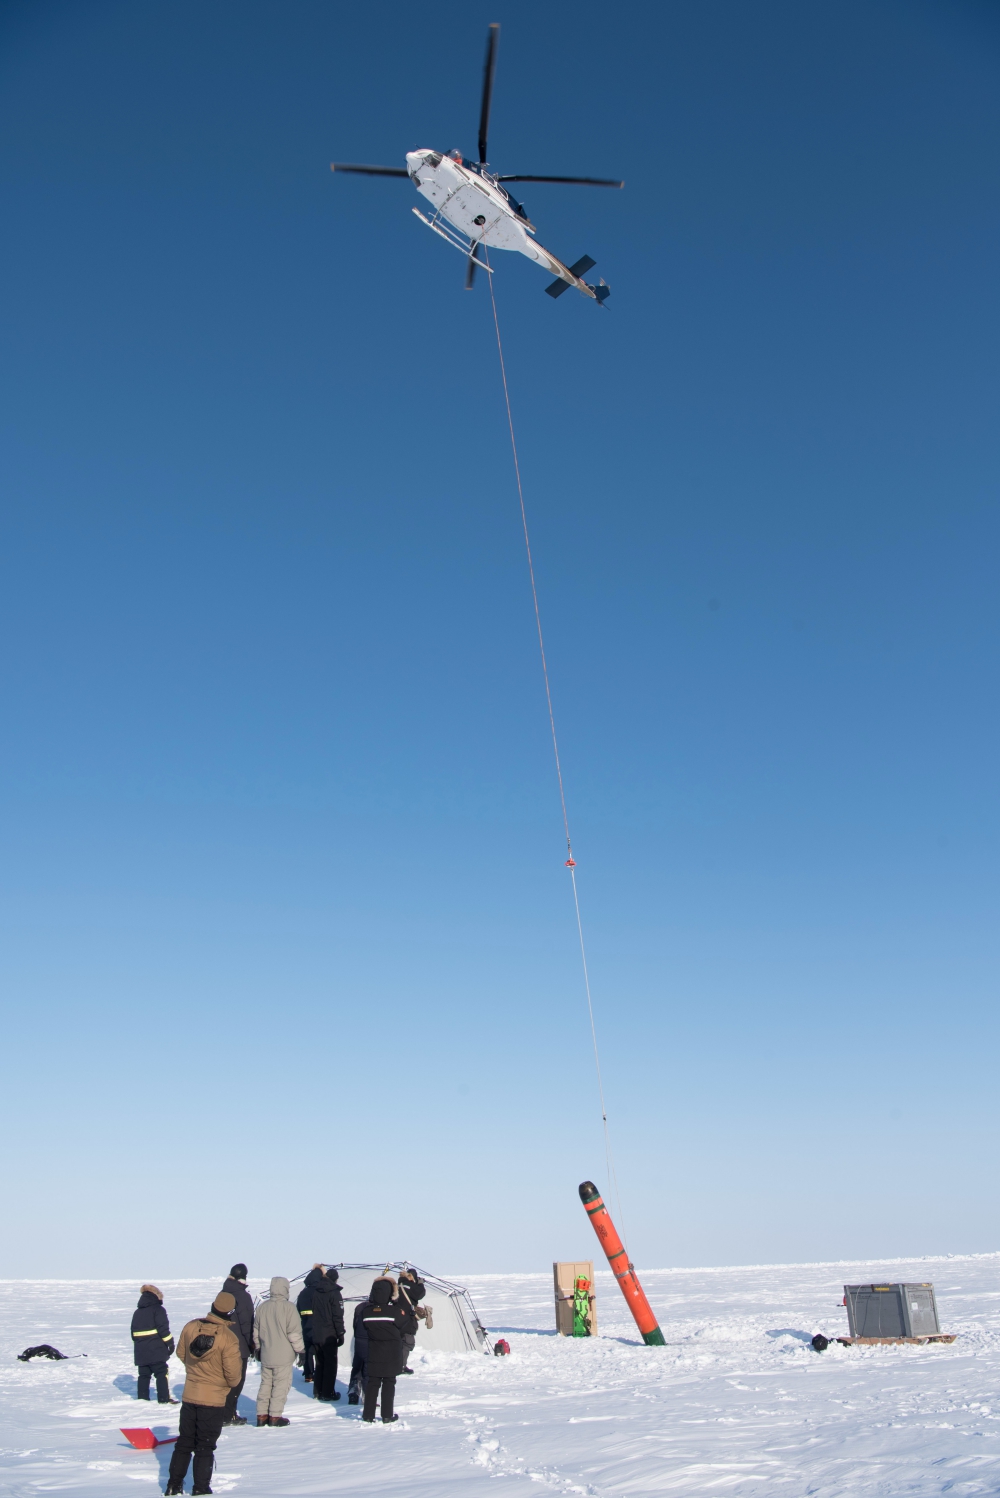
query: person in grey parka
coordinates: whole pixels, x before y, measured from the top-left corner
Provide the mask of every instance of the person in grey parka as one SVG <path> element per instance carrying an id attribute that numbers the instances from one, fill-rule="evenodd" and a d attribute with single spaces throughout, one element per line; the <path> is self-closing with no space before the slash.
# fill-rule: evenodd
<path id="1" fill-rule="evenodd" d="M 285 1426 L 290 1423 L 282 1414 L 291 1383 L 295 1358 L 305 1350 L 298 1311 L 289 1301 L 290 1287 L 287 1277 L 273 1277 L 270 1284 L 270 1297 L 258 1307 L 254 1321 L 254 1339 L 259 1351 L 261 1376 L 256 1405 L 257 1426 Z"/>

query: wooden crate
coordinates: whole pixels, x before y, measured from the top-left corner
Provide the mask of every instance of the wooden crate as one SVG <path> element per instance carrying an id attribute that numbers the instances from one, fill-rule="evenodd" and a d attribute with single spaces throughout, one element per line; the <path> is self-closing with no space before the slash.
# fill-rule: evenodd
<path id="1" fill-rule="evenodd" d="M 589 1295 L 590 1310 L 588 1320 L 590 1335 L 597 1336 L 596 1297 L 594 1287 L 593 1261 L 557 1262 L 553 1263 L 556 1322 L 556 1329 L 560 1335 L 573 1336 L 573 1301 L 575 1280 L 579 1277 L 584 1277 L 589 1281 L 591 1288 Z"/>

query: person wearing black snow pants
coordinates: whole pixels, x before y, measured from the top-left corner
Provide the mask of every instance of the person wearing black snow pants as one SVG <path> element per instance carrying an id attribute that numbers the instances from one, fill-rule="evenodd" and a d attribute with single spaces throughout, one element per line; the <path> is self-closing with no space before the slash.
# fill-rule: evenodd
<path id="1" fill-rule="evenodd" d="M 243 1370 L 238 1339 L 231 1325 L 236 1300 L 230 1292 L 220 1292 L 206 1317 L 189 1322 L 183 1329 L 176 1354 L 185 1367 L 186 1376 L 180 1422 L 180 1432 L 171 1457 L 165 1495 L 172 1498 L 183 1493 L 183 1483 L 193 1453 L 193 1494 L 210 1494 L 215 1448 L 223 1427 L 227 1394 L 239 1383 Z"/>
<path id="2" fill-rule="evenodd" d="M 354 1347 L 349 1387 L 348 1400 L 349 1404 L 357 1404 L 363 1396 L 367 1374 L 368 1339 L 364 1324 L 364 1318 L 370 1308 L 370 1301 L 364 1300 L 356 1306 L 353 1316 L 353 1327 Z"/>
<path id="3" fill-rule="evenodd" d="M 212 1492 L 210 1485 L 214 1464 L 214 1454 L 224 1423 L 224 1407 L 198 1405 L 184 1401 L 181 1407 L 179 1434 L 170 1463 L 170 1472 L 185 1470 L 193 1453 L 193 1494 L 207 1494 Z M 183 1493 L 183 1477 L 175 1480 L 172 1476 L 167 1491 L 178 1495 Z"/>
<path id="4" fill-rule="evenodd" d="M 144 1284 L 132 1319 L 131 1330 L 137 1374 L 137 1398 L 149 1401 L 151 1379 L 155 1378 L 158 1403 L 177 1403 L 170 1395 L 168 1379 L 168 1360 L 174 1349 L 174 1341 L 170 1331 L 168 1317 L 162 1303 L 162 1294 L 154 1284 Z"/>
<path id="5" fill-rule="evenodd" d="M 168 1364 L 165 1360 L 154 1364 L 139 1365 L 137 1371 L 137 1399 L 149 1401 L 151 1380 L 155 1378 L 157 1402 L 162 1404 L 179 1403 L 172 1398 L 169 1391 Z"/>
<path id="6" fill-rule="evenodd" d="M 223 1286 L 223 1291 L 233 1295 L 235 1304 L 231 1326 L 239 1341 L 242 1366 L 242 1376 L 238 1384 L 230 1390 L 225 1406 L 224 1425 L 246 1425 L 247 1419 L 237 1414 L 237 1403 L 244 1386 L 248 1362 L 254 1350 L 253 1335 L 254 1311 L 253 1301 L 246 1287 L 248 1272 L 246 1264 L 238 1263 L 233 1266 Z"/>
<path id="7" fill-rule="evenodd" d="M 396 1378 L 402 1366 L 402 1332 L 407 1313 L 393 1299 L 395 1285 L 391 1279 L 384 1277 L 374 1282 L 364 1320 L 368 1338 L 368 1366 L 362 1419 L 373 1424 L 380 1394 L 382 1423 L 391 1423 L 398 1419 L 393 1410 Z"/>
<path id="8" fill-rule="evenodd" d="M 327 1402 L 339 1401 L 340 1395 L 336 1390 L 338 1351 L 345 1339 L 342 1293 L 338 1281 L 339 1277 L 336 1268 L 324 1269 L 322 1265 L 316 1265 L 306 1277 L 305 1285 L 311 1292 L 311 1332 L 315 1358 L 314 1395 L 316 1399 Z"/>

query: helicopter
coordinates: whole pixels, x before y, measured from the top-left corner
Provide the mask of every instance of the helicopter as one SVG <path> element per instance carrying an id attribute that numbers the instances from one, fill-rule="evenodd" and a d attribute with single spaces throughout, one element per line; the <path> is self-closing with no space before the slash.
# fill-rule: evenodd
<path id="1" fill-rule="evenodd" d="M 557 278 L 544 290 L 555 299 L 572 287 L 602 306 L 611 292 L 603 279 L 595 286 L 582 278 L 597 263 L 587 254 L 568 267 L 532 237 L 537 233 L 524 208 L 502 184 L 516 182 L 558 183 L 623 188 L 624 181 L 586 177 L 494 174 L 487 161 L 487 139 L 500 28 L 496 22 L 489 27 L 484 72 L 478 140 L 479 162 L 465 159 L 458 149 L 445 153 L 424 147 L 407 153 L 405 168 L 331 162 L 331 171 L 389 177 L 407 177 L 435 209 L 430 218 L 415 206 L 412 211 L 424 224 L 468 257 L 465 288 L 471 290 L 479 267 L 492 275 L 492 267 L 480 257 L 480 246 L 521 252 Z"/>

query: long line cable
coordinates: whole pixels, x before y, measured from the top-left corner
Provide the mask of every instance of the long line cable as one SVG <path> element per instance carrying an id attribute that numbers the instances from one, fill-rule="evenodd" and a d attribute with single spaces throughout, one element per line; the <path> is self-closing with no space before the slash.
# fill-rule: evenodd
<path id="1" fill-rule="evenodd" d="M 491 301 L 519 501 L 550 727 L 567 850 L 566 866 L 570 872 L 584 981 L 595 1061 L 604 1136 L 608 1181 L 614 1187 L 623 1241 L 627 1249 L 624 1221 L 610 1138 L 585 944 L 566 801 L 538 596 L 515 433 L 492 275 L 488 272 Z M 483 245 L 487 268 L 489 264 L 488 253 Z"/>

